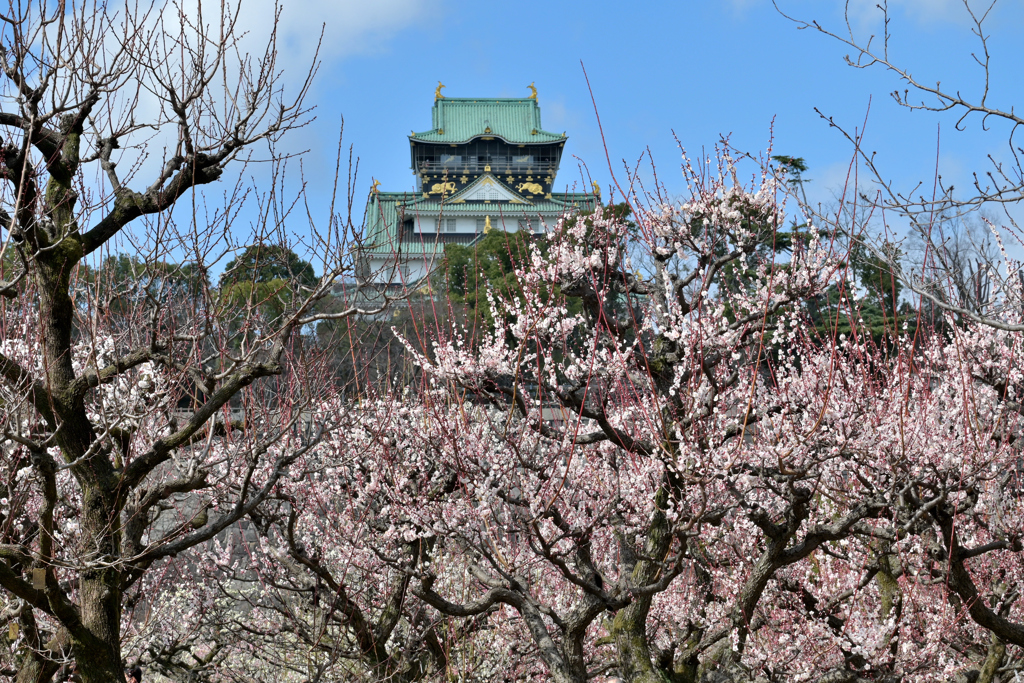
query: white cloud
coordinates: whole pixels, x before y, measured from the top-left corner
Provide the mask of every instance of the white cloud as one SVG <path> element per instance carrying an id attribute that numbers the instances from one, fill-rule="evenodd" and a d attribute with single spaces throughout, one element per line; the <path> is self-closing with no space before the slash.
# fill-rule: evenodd
<path id="1" fill-rule="evenodd" d="M 745 15 L 749 9 L 759 4 L 768 5 L 771 0 L 729 0 L 728 5 L 729 3 L 735 15 Z"/>
<path id="2" fill-rule="evenodd" d="M 127 36 L 145 36 L 132 52 L 142 60 L 141 72 L 159 71 L 159 82 L 149 73 L 140 89 L 130 78 L 115 92 L 107 94 L 93 116 L 101 136 L 132 122 L 153 125 L 123 139 L 113 157 L 122 183 L 141 192 L 157 178 L 166 159 L 175 153 L 178 131 L 174 113 L 170 111 L 164 84 L 178 86 L 196 76 L 181 64 L 190 60 L 175 42 L 180 37 L 191 50 L 204 43 L 196 35 L 195 26 L 201 22 L 214 42 L 221 33 L 222 5 L 219 0 L 166 0 L 152 9 L 145 0 L 118 0 L 105 6 L 110 25 L 97 20 L 99 13 L 88 3 L 80 10 L 102 27 L 92 39 L 100 44 L 97 62 L 110 61 Z M 258 73 L 256 62 L 263 57 L 277 18 L 277 48 L 274 73 L 281 76 L 271 100 L 271 117 L 279 94 L 287 102 L 297 94 L 317 54 L 317 45 L 323 30 L 318 59 L 323 63 L 316 84 L 324 84 L 345 58 L 389 50 L 399 32 L 413 24 L 428 20 L 426 0 L 281 0 L 279 15 L 274 0 L 230 0 L 222 6 L 239 13 L 234 30 L 240 55 L 249 54 L 254 77 Z M 193 133 L 201 141 L 205 128 L 216 138 L 219 124 L 231 118 L 230 107 L 239 72 L 238 53 L 230 53 L 207 90 L 207 99 L 189 106 L 195 112 Z M 231 193 L 233 171 L 229 171 L 222 182 L 196 190 L 198 211 L 205 211 L 204 200 L 209 199 L 212 212 L 225 193 Z M 246 182 L 254 178 L 261 189 L 269 188 L 270 165 L 262 164 L 246 167 L 236 163 L 232 170 L 243 173 Z M 295 135 L 313 135 L 306 128 L 287 135 L 282 147 L 287 153 L 312 146 L 308 139 L 295 142 Z M 190 222 L 191 201 L 182 201 L 177 215 L 180 221 Z M 106 178 L 99 173 L 90 192 L 98 196 L 105 192 Z M 265 145 L 252 148 L 257 160 L 268 157 Z M 138 224 L 136 238 L 146 239 L 145 226 Z M 206 64 L 212 60 L 211 44 L 206 43 Z M 433 17 L 438 13 L 437 2 L 430 8 Z M 81 76 L 74 71 L 70 77 L 79 83 Z M 316 104 L 311 93 L 305 105 Z M 126 29 L 125 22 L 138 24 Z"/>
<path id="3" fill-rule="evenodd" d="M 427 7 L 425 0 L 374 0 L 370 2 L 351 0 L 276 0 L 241 0 L 239 4 L 227 3 L 224 10 L 219 2 L 208 0 L 180 0 L 147 13 L 143 24 L 151 31 L 160 25 L 171 41 L 184 32 L 187 45 L 198 45 L 195 29 L 200 23 L 214 40 L 224 30 L 222 10 L 237 15 L 234 28 L 239 54 L 249 56 L 251 70 L 263 57 L 276 27 L 275 74 L 282 74 L 279 84 L 285 101 L 296 96 L 315 59 L 323 64 L 316 81 L 323 82 L 340 61 L 355 55 L 377 53 L 388 49 L 395 34 L 412 23 L 423 20 Z M 172 121 L 154 134 L 147 132 L 147 155 L 124 145 L 120 153 L 121 169 L 140 162 L 139 178 L 152 178 L 174 147 L 178 131 Z M 173 119 L 165 104 L 161 105 L 153 91 L 163 91 L 160 86 L 152 86 L 153 90 L 143 89 L 130 108 L 135 120 L 148 122 Z M 207 105 L 211 111 L 222 108 L 226 91 L 233 88 L 240 68 L 234 51 L 228 54 L 223 73 L 228 83 L 212 82 L 208 93 L 213 101 Z M 106 37 L 108 53 L 116 50 L 126 7 L 111 7 L 115 23 Z M 170 49 L 159 69 L 164 72 L 164 78 L 174 82 L 175 73 L 181 73 L 178 50 Z M 155 51 L 161 52 L 161 43 L 157 40 Z M 134 0 L 127 0 L 129 14 Z M 184 14 L 184 31 L 180 12 Z M 315 103 L 307 99 L 306 106 Z"/>
<path id="4" fill-rule="evenodd" d="M 918 25 L 949 23 L 961 25 L 973 24 L 969 13 L 962 0 L 889 0 L 888 5 L 890 19 L 906 17 Z M 855 28 L 880 30 L 882 26 L 882 13 L 877 6 L 881 4 L 878 0 L 851 0 L 848 5 L 851 22 Z M 983 13 L 990 4 L 977 0 L 971 0 L 968 4 L 973 11 Z"/>
<path id="5" fill-rule="evenodd" d="M 279 55 L 284 67 L 307 65 L 312 61 L 322 29 L 324 35 L 319 57 L 326 62 L 338 60 L 350 55 L 380 52 L 387 49 L 389 40 L 396 33 L 424 16 L 428 6 L 424 0 L 290 0 L 281 6 L 278 28 Z M 241 30 L 249 34 L 246 41 L 252 49 L 265 43 L 270 34 L 276 9 L 274 0 L 245 0 L 242 5 L 239 21 Z"/>
<path id="6" fill-rule="evenodd" d="M 844 11 L 848 12 L 851 27 L 858 32 L 862 31 L 881 32 L 883 14 L 878 5 L 887 4 L 891 31 L 902 21 L 905 26 L 908 21 L 916 26 L 926 26 L 947 23 L 963 26 L 973 26 L 974 22 L 963 0 L 889 0 L 886 4 L 879 0 L 850 0 L 846 2 L 823 3 L 818 0 L 778 0 L 779 9 L 795 19 L 818 19 L 826 28 L 840 29 L 837 19 L 842 20 Z M 771 7 L 771 0 L 727 0 L 735 14 L 742 14 L 756 6 Z M 967 0 L 967 5 L 980 20 L 992 4 L 992 0 Z M 993 22 L 993 17 L 989 16 L 988 21 Z"/>

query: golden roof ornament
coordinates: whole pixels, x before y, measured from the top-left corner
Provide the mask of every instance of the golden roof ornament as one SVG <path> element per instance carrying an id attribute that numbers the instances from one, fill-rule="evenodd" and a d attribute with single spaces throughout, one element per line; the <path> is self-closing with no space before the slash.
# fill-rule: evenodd
<path id="1" fill-rule="evenodd" d="M 371 189 L 371 193 L 373 194 L 377 194 L 379 185 L 381 184 L 379 180 L 375 179 L 373 179 L 373 183 Z"/>
<path id="2" fill-rule="evenodd" d="M 441 90 L 446 87 L 439 79 L 437 88 L 435 91 L 435 103 L 439 99 L 443 99 L 445 95 L 441 94 Z"/>
<path id="3" fill-rule="evenodd" d="M 594 194 L 598 196 L 599 198 L 601 195 L 601 189 L 599 185 L 596 181 L 592 181 L 593 191 L 594 189 Z"/>
<path id="4" fill-rule="evenodd" d="M 490 221 L 490 217 L 488 214 L 485 218 L 485 223 L 483 231 L 485 233 L 490 233 L 493 229 Z"/>
<path id="5" fill-rule="evenodd" d="M 528 99 L 537 100 L 537 90 L 535 86 L 535 82 L 531 82 L 531 84 L 527 87 L 531 90 L 532 94 L 530 95 Z"/>

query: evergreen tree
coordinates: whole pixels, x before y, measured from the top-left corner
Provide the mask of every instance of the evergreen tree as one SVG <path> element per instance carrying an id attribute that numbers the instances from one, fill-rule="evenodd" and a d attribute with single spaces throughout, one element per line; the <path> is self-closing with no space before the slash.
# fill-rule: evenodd
<path id="1" fill-rule="evenodd" d="M 295 298 L 316 286 L 317 277 L 311 264 L 301 258 L 290 249 L 281 245 L 258 244 L 249 247 L 237 258 L 228 263 L 220 279 L 221 296 L 226 304 L 237 307 L 254 306 L 260 308 L 268 320 L 276 320 Z"/>

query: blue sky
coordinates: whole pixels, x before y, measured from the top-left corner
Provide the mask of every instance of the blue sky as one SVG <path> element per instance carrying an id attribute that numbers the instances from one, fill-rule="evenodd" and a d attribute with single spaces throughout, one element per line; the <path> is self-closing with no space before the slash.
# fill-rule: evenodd
<path id="1" fill-rule="evenodd" d="M 360 160 L 355 212 L 358 222 L 372 177 L 386 190 L 412 189 L 407 134 L 429 128 L 434 89 L 440 79 L 450 97 L 527 97 L 527 85 L 536 81 L 545 129 L 568 133 L 567 154 L 583 160 L 602 187 L 608 187 L 609 170 L 581 62 L 589 75 L 610 155 L 617 171 L 649 149 L 658 167 L 659 178 L 671 194 L 684 190 L 674 134 L 691 153 L 709 149 L 726 133 L 737 148 L 756 153 L 765 149 L 774 120 L 774 153 L 805 157 L 813 201 L 827 201 L 844 182 L 852 153 L 850 145 L 815 112 L 815 107 L 851 130 L 867 121 L 866 148 L 878 152 L 878 164 L 899 187 L 908 189 L 921 180 L 930 188 L 937 161 L 943 177 L 966 189 L 972 171 L 987 170 L 987 155 L 1008 158 L 1007 127 L 998 122 L 986 133 L 977 118 L 968 121 L 966 132 L 955 131 L 956 116 L 902 110 L 887 94 L 902 84 L 882 68 L 856 70 L 843 63 L 850 49 L 827 37 L 797 27 L 779 14 L 768 0 L 679 1 L 675 2 L 486 3 L 457 0 L 381 0 L 373 2 L 291 0 L 284 3 L 281 27 L 281 66 L 296 75 L 310 61 L 321 23 L 326 25 L 321 67 L 311 94 L 318 120 L 285 140 L 287 150 L 310 149 L 303 166 L 314 201 L 329 191 L 339 121 L 345 119 L 345 142 Z M 942 80 L 944 86 L 975 98 L 980 96 L 982 72 L 970 55 L 980 47 L 959 0 L 892 0 L 890 55 L 923 81 Z M 1005 0 L 993 10 L 987 23 L 993 67 L 989 104 L 1009 109 L 1024 90 L 1019 66 L 1024 60 L 1024 4 Z M 786 12 L 840 30 L 843 26 L 843 1 L 778 0 Z M 853 28 L 863 37 L 880 29 L 873 0 L 852 1 Z M 244 20 L 258 36 L 270 11 L 270 0 L 243 2 Z M 580 176 L 571 159 L 564 159 L 559 183 L 571 183 Z"/>

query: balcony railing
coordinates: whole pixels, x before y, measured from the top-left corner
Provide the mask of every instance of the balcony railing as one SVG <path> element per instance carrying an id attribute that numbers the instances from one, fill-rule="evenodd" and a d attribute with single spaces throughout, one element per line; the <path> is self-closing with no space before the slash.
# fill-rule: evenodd
<path id="1" fill-rule="evenodd" d="M 423 173 L 439 174 L 446 172 L 452 176 L 462 173 L 482 173 L 488 166 L 491 172 L 496 174 L 513 173 L 519 174 L 526 173 L 540 174 L 557 171 L 557 164 L 550 162 L 534 162 L 530 164 L 511 164 L 504 162 L 481 163 L 472 161 L 468 163 L 446 164 L 438 162 L 421 162 L 418 167 L 418 172 Z"/>
<path id="2" fill-rule="evenodd" d="M 481 237 L 482 233 L 448 233 L 444 232 L 438 233 L 429 232 L 417 233 L 407 231 L 403 237 L 403 242 L 411 242 L 418 243 L 421 241 L 425 244 L 434 243 L 467 245 L 471 244 Z"/>

